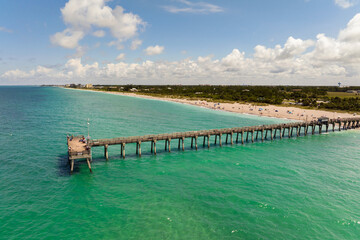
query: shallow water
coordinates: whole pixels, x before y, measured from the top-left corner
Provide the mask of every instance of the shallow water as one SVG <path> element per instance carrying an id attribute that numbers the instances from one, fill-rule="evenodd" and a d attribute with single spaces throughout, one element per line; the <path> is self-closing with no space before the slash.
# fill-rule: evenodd
<path id="1" fill-rule="evenodd" d="M 0 239 L 237 239 L 357 239 L 360 234 L 360 149 L 360 131 L 347 131 L 260 143 L 206 148 L 199 147 L 198 151 L 190 150 L 190 141 L 186 141 L 186 152 L 178 151 L 174 141 L 171 154 L 166 153 L 158 142 L 158 156 L 150 155 L 150 144 L 142 143 L 143 156 L 139 159 L 135 154 L 135 145 L 126 146 L 127 156 L 125 160 L 120 159 L 120 146 L 109 146 L 109 162 L 103 160 L 103 148 L 94 148 L 93 174 L 89 173 L 86 162 L 77 163 L 74 175 L 69 175 L 66 151 L 66 133 L 87 135 L 86 119 L 91 118 L 90 135 L 94 138 L 103 138 L 254 125 L 278 123 L 283 120 L 221 112 L 180 104 L 99 93 L 53 88 L 27 87 L 0 87 Z"/>

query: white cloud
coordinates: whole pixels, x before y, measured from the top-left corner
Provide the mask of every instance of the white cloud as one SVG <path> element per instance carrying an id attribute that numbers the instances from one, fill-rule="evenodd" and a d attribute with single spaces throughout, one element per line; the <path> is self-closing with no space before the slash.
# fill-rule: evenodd
<path id="1" fill-rule="evenodd" d="M 130 49 L 132 50 L 136 50 L 142 43 L 142 40 L 136 39 L 132 41 Z"/>
<path id="2" fill-rule="evenodd" d="M 16 78 L 25 78 L 29 77 L 29 73 L 26 72 L 18 69 L 14 69 L 16 70 L 10 70 L 4 73 L 4 74 L 0 77 L 9 79 Z"/>
<path id="3" fill-rule="evenodd" d="M 28 71 L 28 72 L 17 69 L 8 71 L 1 76 L 3 78 L 12 80 L 27 79 L 49 79 L 47 78 L 58 79 L 65 78 L 66 76 L 60 71 L 42 66 L 38 66 L 36 69 Z"/>
<path id="4" fill-rule="evenodd" d="M 315 49 L 310 55 L 314 59 L 321 61 L 325 64 L 330 61 L 333 62 L 343 63 L 350 64 L 348 63 L 356 64 L 360 64 L 360 14 L 357 14 L 354 18 L 350 20 L 345 29 L 341 30 L 337 39 L 328 37 L 324 34 L 318 34 Z"/>
<path id="5" fill-rule="evenodd" d="M 260 59 L 268 61 L 278 60 L 285 59 L 293 58 L 300 55 L 305 52 L 308 48 L 314 45 L 314 42 L 311 40 L 306 40 L 306 41 L 299 39 L 294 39 L 293 37 L 289 37 L 287 41 L 284 46 L 284 47 L 279 46 L 281 45 L 276 45 L 275 48 L 267 48 L 263 46 L 259 45 L 255 47 L 255 50 L 254 57 Z"/>
<path id="6" fill-rule="evenodd" d="M 188 13 L 200 13 L 204 14 L 213 13 L 223 12 L 225 10 L 219 6 L 212 4 L 204 2 L 193 2 L 186 0 L 178 0 L 182 5 L 181 7 L 175 6 L 164 6 L 163 8 L 167 11 L 171 13 L 183 13 L 181 12 Z"/>
<path id="7" fill-rule="evenodd" d="M 93 35 L 100 38 L 105 36 L 105 31 L 101 30 L 99 30 L 94 32 L 93 31 Z"/>
<path id="8" fill-rule="evenodd" d="M 119 44 L 136 36 L 138 33 L 140 27 L 145 26 L 145 22 L 137 15 L 132 13 L 125 13 L 123 8 L 121 6 L 117 6 L 113 9 L 105 4 L 109 0 L 69 0 L 61 10 L 62 15 L 64 22 L 68 27 L 63 32 L 59 32 L 52 36 L 51 37 L 51 41 L 54 45 L 58 45 L 65 48 L 75 48 L 79 45 L 79 41 L 85 37 L 89 32 L 90 34 L 93 27 L 98 28 L 108 29 Z M 92 33 L 92 34 L 98 37 L 103 37 L 106 33 L 102 30 L 98 30 Z"/>
<path id="9" fill-rule="evenodd" d="M 213 56 L 214 55 L 210 55 L 205 57 L 199 56 L 197 60 L 199 63 L 203 63 L 210 62 L 212 60 Z"/>
<path id="10" fill-rule="evenodd" d="M 157 45 L 155 46 L 150 46 L 143 51 L 149 56 L 162 54 L 161 53 L 164 51 L 164 47 L 162 46 Z"/>
<path id="11" fill-rule="evenodd" d="M 352 19 L 351 19 L 344 30 L 340 31 L 339 35 L 339 39 L 344 42 L 360 42 L 360 14 L 358 14 Z"/>
<path id="12" fill-rule="evenodd" d="M 350 0 L 335 0 L 335 4 L 345 9 L 351 7 L 355 4 L 354 1 Z"/>
<path id="13" fill-rule="evenodd" d="M 60 47 L 72 49 L 78 47 L 78 43 L 84 36 L 84 32 L 70 29 L 66 29 L 62 32 L 59 32 L 54 35 L 50 37 L 50 41 L 55 45 L 62 46 Z"/>
<path id="14" fill-rule="evenodd" d="M 96 62 L 91 65 L 85 64 L 87 65 L 83 65 L 80 58 L 76 58 L 74 59 L 70 59 L 65 65 L 65 74 L 70 77 L 75 77 L 84 78 L 90 75 L 96 74 L 96 73 L 99 68 L 99 66 L 97 62 Z"/>
<path id="15" fill-rule="evenodd" d="M 71 58 L 63 67 L 51 68 L 40 66 L 30 71 L 24 71 L 17 69 L 8 71 L 1 75 L 0 79 L 23 79 L 24 83 L 36 79 L 43 83 L 51 79 L 52 83 L 89 82 L 108 84 L 122 84 L 126 83 L 147 84 L 271 84 L 329 85 L 341 81 L 349 85 L 359 85 L 360 73 L 360 14 L 357 14 L 338 35 L 335 39 L 319 33 L 314 40 L 305 40 L 289 37 L 284 44 L 275 46 L 271 48 L 259 45 L 254 48 L 254 54 L 248 55 L 244 52 L 236 49 L 222 58 L 215 59 L 213 55 L 205 56 L 200 56 L 195 60 L 188 58 L 177 61 L 145 61 L 134 63 L 127 63 L 123 62 L 99 64 L 95 62 L 91 64 L 84 64 L 81 58 Z M 165 48 L 158 46 L 146 48 L 145 52 L 150 55 L 162 53 Z M 118 61 L 126 55 L 119 54 Z"/>
<path id="16" fill-rule="evenodd" d="M 120 54 L 116 57 L 117 62 L 118 61 L 123 60 L 125 58 L 125 54 L 124 53 L 122 53 Z"/>

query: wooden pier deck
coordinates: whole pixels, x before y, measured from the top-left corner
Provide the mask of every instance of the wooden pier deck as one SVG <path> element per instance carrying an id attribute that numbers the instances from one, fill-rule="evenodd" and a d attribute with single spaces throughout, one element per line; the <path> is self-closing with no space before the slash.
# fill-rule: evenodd
<path id="1" fill-rule="evenodd" d="M 83 140 L 85 140 L 84 136 L 77 136 L 75 137 L 71 136 L 67 136 L 68 154 L 71 168 L 71 172 L 73 172 L 74 165 L 74 161 L 77 159 L 87 159 L 87 162 L 90 170 L 91 172 L 91 166 L 90 161 L 92 157 L 91 154 L 91 147 Z"/>
<path id="2" fill-rule="evenodd" d="M 235 144 L 233 142 L 243 144 L 250 142 L 280 139 L 286 137 L 290 138 L 294 136 L 305 136 L 309 134 L 322 134 L 323 132 L 347 130 L 360 127 L 360 118 L 336 119 L 326 119 L 308 122 L 294 122 L 290 123 L 231 128 L 183 132 L 178 132 L 167 134 L 162 134 L 139 136 L 123 137 L 107 139 L 102 139 L 90 140 L 86 143 L 76 143 L 84 136 L 77 137 L 70 141 L 68 140 L 69 152 L 69 159 L 71 162 L 71 171 L 73 170 L 74 160 L 81 158 L 86 158 L 91 172 L 91 147 L 104 147 L 104 156 L 108 161 L 108 147 L 111 145 L 120 145 L 120 156 L 125 159 L 125 144 L 136 143 L 136 154 L 141 155 L 141 143 L 147 142 L 151 142 L 151 153 L 156 154 L 156 145 L 158 141 L 165 141 L 165 151 L 171 152 L 171 141 L 178 140 L 178 149 L 185 150 L 184 142 L 186 138 L 191 138 L 191 148 L 198 149 L 198 139 L 202 138 L 204 147 L 210 148 L 210 137 L 215 136 L 214 145 L 218 143 L 221 147 L 225 136 L 225 143 Z M 75 149 L 80 150 L 77 153 Z M 74 139 L 76 144 L 73 143 Z"/>

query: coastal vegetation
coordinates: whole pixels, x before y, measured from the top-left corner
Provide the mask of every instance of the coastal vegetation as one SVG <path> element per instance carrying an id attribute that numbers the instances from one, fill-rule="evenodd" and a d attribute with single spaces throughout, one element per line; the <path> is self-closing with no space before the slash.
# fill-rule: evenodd
<path id="1" fill-rule="evenodd" d="M 324 86 L 230 86 L 208 85 L 118 85 L 91 85 L 91 89 L 102 91 L 129 92 L 137 93 L 147 95 L 178 98 L 199 99 L 204 99 L 214 101 L 245 102 L 249 103 L 260 104 L 289 105 L 295 105 L 308 108 L 317 109 L 325 109 L 351 111 L 360 111 L 360 87 L 346 87 Z M 66 87 L 79 88 L 89 88 L 89 86 L 77 85 L 73 84 Z"/>

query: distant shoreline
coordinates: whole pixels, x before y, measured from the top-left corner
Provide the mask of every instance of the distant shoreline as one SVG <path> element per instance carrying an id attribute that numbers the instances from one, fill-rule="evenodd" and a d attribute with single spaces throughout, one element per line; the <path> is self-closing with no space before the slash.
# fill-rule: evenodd
<path id="1" fill-rule="evenodd" d="M 287 119 L 301 121 L 308 121 L 315 120 L 320 117 L 324 116 L 330 118 L 350 118 L 354 116 L 353 114 L 349 113 L 340 113 L 321 110 L 308 109 L 304 109 L 296 107 L 290 106 L 261 105 L 246 104 L 240 103 L 220 103 L 211 101 L 199 100 L 194 100 L 174 98 L 166 97 L 156 97 L 152 96 L 125 92 L 100 91 L 89 89 L 81 89 L 67 88 L 65 89 L 82 90 L 94 92 L 99 92 L 109 94 L 126 96 L 157 100 L 174 102 L 216 110 L 250 115 L 270 117 L 270 118 Z"/>

